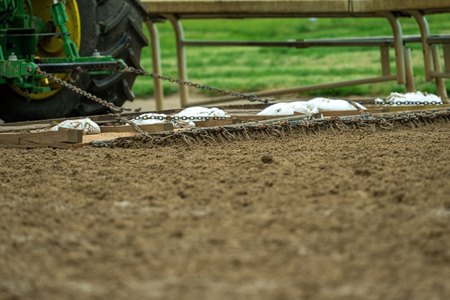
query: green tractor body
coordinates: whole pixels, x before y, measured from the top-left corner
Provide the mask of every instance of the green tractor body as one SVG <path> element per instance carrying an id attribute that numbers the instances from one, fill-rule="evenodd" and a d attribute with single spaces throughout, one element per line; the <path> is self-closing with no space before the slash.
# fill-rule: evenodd
<path id="1" fill-rule="evenodd" d="M 104 108 L 87 104 L 77 95 L 67 95 L 60 86 L 49 82 L 40 71 L 53 74 L 61 79 L 70 81 L 80 87 L 98 89 L 95 85 L 102 85 L 101 92 L 109 93 L 106 89 L 119 82 L 123 84 L 124 91 L 113 91 L 108 100 L 119 106 L 127 99 L 132 98 L 131 86 L 134 81 L 134 75 L 118 74 L 131 61 L 139 61 L 140 50 L 146 43 L 145 36 L 135 28 L 142 28 L 142 18 L 132 1 L 109 0 L 96 2 L 88 0 L 68 1 L 69 15 L 66 8 L 66 1 L 56 0 L 0 0 L 0 93 L 9 98 L 0 97 L 0 118 L 11 121 L 101 113 Z M 105 28 L 109 21 L 113 28 Z M 59 102 L 64 102 L 64 109 Z M 74 41 L 72 35 L 79 41 Z"/>

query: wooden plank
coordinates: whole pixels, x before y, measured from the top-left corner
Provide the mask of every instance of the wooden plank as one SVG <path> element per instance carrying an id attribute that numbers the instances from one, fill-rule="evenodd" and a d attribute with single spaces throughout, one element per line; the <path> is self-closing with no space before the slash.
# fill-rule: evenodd
<path id="1" fill-rule="evenodd" d="M 237 116 L 232 116 L 232 117 L 242 121 L 259 121 L 268 120 L 286 117 L 291 117 L 295 115 L 278 115 L 270 116 L 252 115 L 235 115 Z"/>
<path id="2" fill-rule="evenodd" d="M 67 149 L 72 148 L 76 145 L 80 145 L 82 144 L 70 143 L 49 143 L 47 144 L 43 143 L 41 144 L 0 144 L 0 148 L 11 148 L 20 149 L 41 148 L 46 148 L 51 147 L 49 148 Z"/>
<path id="3" fill-rule="evenodd" d="M 140 125 L 139 128 L 146 132 L 153 132 L 172 131 L 173 129 L 173 124 L 169 123 L 161 123 L 159 124 Z M 118 126 L 101 126 L 101 131 L 102 133 L 111 132 L 134 132 L 137 130 L 132 127 L 134 126 L 125 125 L 122 125 Z"/>
<path id="4" fill-rule="evenodd" d="M 381 113 L 398 112 L 417 111 L 421 111 L 437 109 L 450 107 L 450 105 L 438 105 L 440 106 L 432 105 L 413 105 L 415 106 L 409 105 L 402 105 L 400 106 L 391 106 L 371 107 L 364 111 L 365 113 L 376 114 Z M 323 111 L 321 112 L 324 117 L 333 117 L 346 116 L 357 115 L 361 114 L 360 112 L 355 110 L 356 111 Z"/>
<path id="5" fill-rule="evenodd" d="M 52 127 L 50 123 L 47 123 L 43 124 L 33 124 L 25 125 L 9 126 L 1 125 L 0 128 L 0 133 L 5 133 L 10 132 L 19 131 L 36 130 L 49 129 Z"/>
<path id="6" fill-rule="evenodd" d="M 198 127 L 212 127 L 230 125 L 236 123 L 237 120 L 233 119 L 229 118 L 231 119 L 225 119 L 219 120 L 221 119 L 215 120 L 196 121 L 194 121 L 197 128 Z"/>
<path id="7" fill-rule="evenodd" d="M 442 105 L 409 105 L 389 106 L 384 106 L 380 108 L 382 110 L 379 112 L 393 112 L 414 111 L 431 110 L 435 109 L 450 108 L 450 104 L 444 104 Z"/>
<path id="8" fill-rule="evenodd" d="M 42 145 L 56 145 L 56 146 L 60 143 L 78 143 L 82 142 L 83 132 L 82 130 L 68 129 L 62 129 L 58 131 L 50 131 L 35 133 L 25 133 L 21 134 L 7 133 L 0 134 L 0 144 L 19 145 L 33 146 Z"/>
<path id="9" fill-rule="evenodd" d="M 241 14 L 251 14 L 255 15 L 274 14 L 282 15 L 285 14 L 291 14 L 309 16 L 319 16 L 326 15 L 337 16 L 335 15 L 352 17 L 383 12 L 414 10 L 447 12 L 450 11 L 450 2 L 447 0 L 435 0 L 431 1 L 417 0 L 404 0 L 400 1 L 386 0 L 369 1 L 367 0 L 323 0 L 319 1 L 307 0 L 240 0 L 238 1 L 224 0 L 140 0 L 147 11 L 151 14 L 163 15 L 168 14 L 176 14 L 180 16 L 187 15 L 199 16 L 204 15 L 222 15 L 235 16 Z"/>
<path id="10" fill-rule="evenodd" d="M 349 111 L 321 111 L 321 114 L 325 117 L 332 117 L 345 116 L 356 115 L 360 115 L 361 113 L 360 111 L 356 110 L 351 110 Z"/>
<path id="11" fill-rule="evenodd" d="M 212 0 L 141 0 L 142 4 L 150 14 L 177 14 L 181 15 L 188 14 L 200 15 L 205 14 L 217 14 L 232 15 L 242 13 L 248 14 L 249 13 L 257 14 L 278 13 L 282 14 L 289 13 L 303 13 L 307 14 L 316 13 L 323 13 L 326 8 L 326 13 L 340 13 L 350 15 L 349 0 L 323 0 L 319 1 L 303 0 L 290 0 L 264 1 L 246 0 L 234 1 Z"/>
<path id="12" fill-rule="evenodd" d="M 57 119 L 53 120 L 43 120 L 25 121 L 15 122 L 5 123 L 0 126 L 0 127 L 4 128 L 11 127 L 22 127 L 22 126 L 26 127 L 35 125 L 39 127 L 39 125 L 46 126 L 56 125 L 58 122 L 56 121 Z"/>
<path id="13" fill-rule="evenodd" d="M 87 135 L 83 136 L 82 144 L 87 144 L 94 141 L 108 141 L 123 137 L 130 137 L 134 136 L 138 134 L 137 132 L 127 131 L 129 132 L 106 132 L 98 134 L 91 135 Z"/>

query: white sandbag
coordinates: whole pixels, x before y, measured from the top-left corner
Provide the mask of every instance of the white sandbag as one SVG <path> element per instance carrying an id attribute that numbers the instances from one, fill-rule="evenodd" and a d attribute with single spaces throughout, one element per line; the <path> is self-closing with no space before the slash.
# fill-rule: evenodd
<path id="1" fill-rule="evenodd" d="M 423 105 L 427 104 L 438 105 L 442 104 L 442 99 L 438 96 L 433 94 L 423 93 L 419 91 L 417 92 L 412 92 L 404 94 L 398 93 L 391 93 L 386 99 L 386 103 L 393 105 Z"/>
<path id="2" fill-rule="evenodd" d="M 257 113 L 257 115 L 264 116 L 284 115 L 292 115 L 294 114 L 294 110 L 292 106 L 288 103 L 276 103 L 262 110 L 261 112 Z"/>
<path id="3" fill-rule="evenodd" d="M 198 107 L 189 107 L 176 114 L 176 116 L 181 117 L 229 117 L 229 115 L 224 111 L 220 109 L 213 107 L 214 108 Z"/>
<path id="4" fill-rule="evenodd" d="M 57 131 L 61 128 L 70 129 L 74 129 L 83 130 L 84 133 L 89 134 L 97 134 L 101 132 L 100 127 L 94 122 L 89 118 L 83 118 L 85 119 L 67 120 L 62 122 L 55 126 L 50 129 L 53 131 Z"/>
<path id="5" fill-rule="evenodd" d="M 165 123 L 166 121 L 167 115 L 163 114 L 153 113 L 144 113 L 146 114 L 141 114 L 141 115 L 131 120 L 137 125 L 147 125 Z"/>
<path id="6" fill-rule="evenodd" d="M 309 103 L 313 103 L 318 109 L 320 111 L 349 111 L 358 110 L 357 108 L 348 101 L 346 100 L 333 99 L 323 98 L 315 98 L 310 100 L 309 99 Z M 352 102 L 361 110 L 366 110 L 366 108 L 360 104 L 355 102 Z"/>
<path id="7" fill-rule="evenodd" d="M 196 126 L 194 121 L 199 121 L 203 118 L 222 117 L 229 117 L 229 115 L 224 111 L 215 107 L 211 108 L 201 107 L 191 107 L 183 110 L 174 116 L 180 118 L 186 118 L 185 120 L 179 119 L 174 122 L 174 126 L 178 128 L 195 128 Z M 194 120 L 190 119 L 194 117 Z"/>
<path id="8" fill-rule="evenodd" d="M 261 111 L 256 115 L 265 116 L 274 116 L 293 115 L 296 113 L 302 113 L 308 116 L 315 114 L 319 112 L 316 106 L 312 103 L 305 101 L 294 101 L 296 102 L 281 103 L 277 103 L 270 106 Z"/>

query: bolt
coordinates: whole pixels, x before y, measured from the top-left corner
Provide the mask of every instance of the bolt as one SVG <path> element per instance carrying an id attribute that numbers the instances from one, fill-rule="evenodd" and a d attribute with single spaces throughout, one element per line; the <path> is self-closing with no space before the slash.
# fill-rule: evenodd
<path id="1" fill-rule="evenodd" d="M 102 56 L 100 52 L 96 49 L 95 49 L 92 55 L 94 57 L 101 57 Z"/>
<path id="2" fill-rule="evenodd" d="M 17 61 L 18 59 L 14 52 L 13 52 L 9 55 L 8 60 L 11 61 Z"/>

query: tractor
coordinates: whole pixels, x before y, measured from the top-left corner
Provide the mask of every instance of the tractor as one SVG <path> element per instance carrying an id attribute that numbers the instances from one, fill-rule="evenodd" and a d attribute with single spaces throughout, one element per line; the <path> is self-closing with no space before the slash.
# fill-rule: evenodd
<path id="1" fill-rule="evenodd" d="M 121 106 L 126 100 L 134 98 L 132 88 L 136 74 L 121 72 L 127 65 L 140 70 L 140 58 L 142 48 L 147 45 L 147 39 L 143 32 L 143 21 L 146 13 L 139 0 L 0 0 L 0 118 L 6 122 L 98 114 L 106 111 L 105 107 L 91 101 L 43 75 L 48 74 L 63 81 L 68 82 L 117 106 Z"/>

